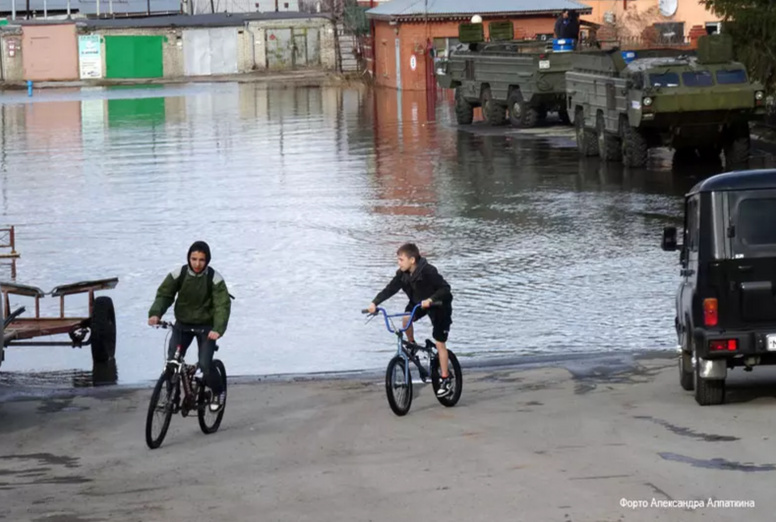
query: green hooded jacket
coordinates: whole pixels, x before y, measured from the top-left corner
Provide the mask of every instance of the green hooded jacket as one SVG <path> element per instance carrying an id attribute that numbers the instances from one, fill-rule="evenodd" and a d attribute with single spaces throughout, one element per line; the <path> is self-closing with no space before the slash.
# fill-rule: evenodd
<path id="1" fill-rule="evenodd" d="M 208 295 L 208 267 L 197 275 L 189 267 L 179 290 L 177 282 L 184 267 L 179 267 L 169 273 L 159 287 L 157 291 L 155 300 L 149 311 L 149 317 L 157 316 L 161 318 L 171 305 L 175 303 L 174 314 L 177 321 L 188 324 L 205 325 L 212 325 L 212 330 L 223 336 L 227 328 L 231 307 L 230 297 L 225 281 L 221 275 L 213 269 L 212 295 Z"/>

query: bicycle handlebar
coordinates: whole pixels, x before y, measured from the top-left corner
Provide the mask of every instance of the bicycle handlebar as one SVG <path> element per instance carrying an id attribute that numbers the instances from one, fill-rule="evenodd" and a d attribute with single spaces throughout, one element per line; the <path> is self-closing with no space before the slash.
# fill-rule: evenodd
<path id="1" fill-rule="evenodd" d="M 376 315 L 381 312 L 383 314 L 387 330 L 391 333 L 403 333 L 409 329 L 414 321 L 416 312 L 418 308 L 421 308 L 421 303 L 416 304 L 410 313 L 405 312 L 403 313 L 389 315 L 385 309 L 381 307 L 376 307 L 376 312 L 370 315 Z M 410 319 L 405 327 L 398 329 L 393 328 L 389 319 L 393 317 L 404 317 L 410 315 Z M 443 304 L 440 302 L 433 302 L 430 307 L 437 307 Z M 362 309 L 362 313 L 369 314 L 369 309 Z"/>
<path id="2" fill-rule="evenodd" d="M 182 332 L 188 332 L 198 334 L 205 333 L 210 330 L 206 328 L 201 328 L 183 327 L 167 321 L 159 321 L 156 325 L 152 325 L 158 328 L 169 329 L 176 329 Z"/>

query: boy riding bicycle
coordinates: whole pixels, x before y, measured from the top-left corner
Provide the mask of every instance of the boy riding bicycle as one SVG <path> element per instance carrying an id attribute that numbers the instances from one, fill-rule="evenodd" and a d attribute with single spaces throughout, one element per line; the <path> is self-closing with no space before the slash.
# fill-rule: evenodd
<path id="1" fill-rule="evenodd" d="M 211 258 L 210 248 L 204 241 L 197 241 L 190 246 L 187 257 L 187 264 L 170 272 L 158 288 L 155 300 L 149 311 L 148 325 L 156 325 L 170 306 L 175 303 L 174 311 L 177 327 L 201 329 L 203 333 L 182 332 L 177 328 L 173 329 L 168 350 L 168 360 L 173 358 L 179 344 L 185 350 L 196 336 L 198 343 L 198 363 L 203 375 L 204 382 L 213 391 L 213 398 L 210 404 L 211 411 L 219 411 L 223 402 L 223 386 L 220 378 L 212 363 L 217 341 L 225 333 L 231 310 L 230 296 L 224 278 L 209 265 Z"/>
<path id="2" fill-rule="evenodd" d="M 446 344 L 450 327 L 452 323 L 452 293 L 449 285 L 434 266 L 421 257 L 418 247 L 412 243 L 406 243 L 397 250 L 397 259 L 399 268 L 391 281 L 373 300 L 367 309 L 369 313 L 375 313 L 377 306 L 394 295 L 402 289 L 410 300 L 404 311 L 410 313 L 417 304 L 421 303 L 421 308 L 412 319 L 414 321 L 428 315 L 433 327 L 432 336 L 435 342 L 439 358 L 441 380 L 437 396 L 448 396 L 452 392 L 448 366 L 448 356 Z M 414 332 L 411 325 L 406 331 L 408 342 L 414 343 Z M 403 317 L 403 328 L 409 322 L 410 316 Z"/>

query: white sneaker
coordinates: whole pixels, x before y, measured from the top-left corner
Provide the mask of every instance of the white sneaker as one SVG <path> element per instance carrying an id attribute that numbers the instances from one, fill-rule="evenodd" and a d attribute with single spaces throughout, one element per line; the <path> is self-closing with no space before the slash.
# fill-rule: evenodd
<path id="1" fill-rule="evenodd" d="M 437 397 L 444 397 L 450 395 L 452 392 L 452 388 L 451 381 L 450 377 L 441 379 L 439 387 L 437 391 Z"/>
<path id="2" fill-rule="evenodd" d="M 218 395 L 214 395 L 209 405 L 210 411 L 213 412 L 218 412 L 223 408 L 225 400 L 225 393 L 222 393 Z"/>

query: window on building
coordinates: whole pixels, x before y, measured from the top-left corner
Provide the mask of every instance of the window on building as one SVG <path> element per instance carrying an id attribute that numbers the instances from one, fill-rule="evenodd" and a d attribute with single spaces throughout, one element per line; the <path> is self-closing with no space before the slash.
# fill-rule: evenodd
<path id="1" fill-rule="evenodd" d="M 284 8 L 287 9 L 289 8 L 289 3 L 284 3 Z"/>
<path id="2" fill-rule="evenodd" d="M 437 59 L 443 59 L 449 57 L 450 51 L 456 47 L 459 43 L 458 38 L 433 38 L 433 44 L 435 51 L 436 56 L 434 57 Z"/>

